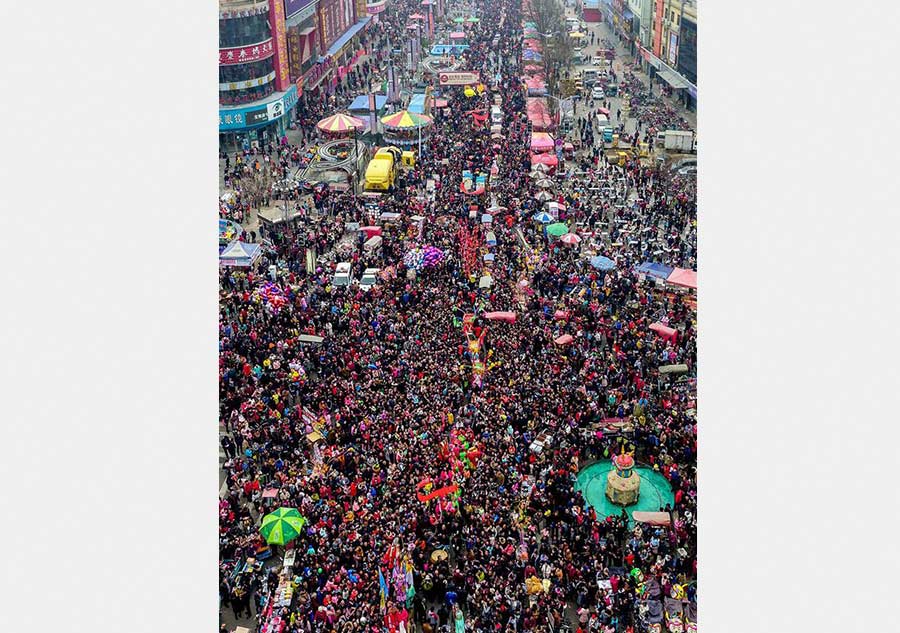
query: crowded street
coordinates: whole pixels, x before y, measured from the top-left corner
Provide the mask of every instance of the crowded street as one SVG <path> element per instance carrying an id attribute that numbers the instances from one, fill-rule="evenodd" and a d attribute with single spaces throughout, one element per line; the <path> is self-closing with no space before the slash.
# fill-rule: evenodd
<path id="1" fill-rule="evenodd" d="M 652 85 L 606 23 L 582 23 L 573 6 L 559 12 L 575 26 L 554 36 L 585 40 L 580 60 L 549 69 L 542 59 L 557 40 L 539 32 L 529 0 L 478 0 L 439 7 L 416 0 L 393 0 L 361 34 L 361 54 L 334 88 L 300 95 L 289 129 L 269 142 L 231 141 L 220 146 L 220 255 L 219 372 L 220 406 L 219 594 L 221 631 L 389 633 L 691 631 L 697 623 L 696 472 L 696 321 L 697 263 L 695 115 L 659 80 Z M 411 26 L 429 33 L 431 43 L 460 42 L 451 52 L 402 50 Z M 353 115 L 352 101 L 374 89 L 386 92 L 383 111 Z M 331 172 L 318 171 L 328 142 L 340 153 Z M 425 57 L 454 71 L 423 71 Z M 412 111 L 419 92 L 427 108 Z M 473 79 L 452 84 L 454 72 Z M 391 164 L 382 177 L 378 161 Z"/>

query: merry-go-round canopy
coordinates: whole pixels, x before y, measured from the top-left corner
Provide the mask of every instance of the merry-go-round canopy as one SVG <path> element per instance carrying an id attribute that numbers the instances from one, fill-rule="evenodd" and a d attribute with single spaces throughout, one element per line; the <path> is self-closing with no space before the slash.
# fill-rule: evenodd
<path id="1" fill-rule="evenodd" d="M 365 123 L 362 119 L 342 113 L 340 113 L 324 118 L 317 123 L 316 127 L 320 130 L 327 133 L 332 133 L 351 132 L 355 129 L 361 129 L 365 127 Z"/>
<path id="2" fill-rule="evenodd" d="M 384 127 L 395 129 L 415 129 L 421 127 L 426 127 L 432 123 L 432 118 L 426 115 L 414 113 L 407 110 L 401 110 L 399 111 L 382 117 L 381 121 Z"/>

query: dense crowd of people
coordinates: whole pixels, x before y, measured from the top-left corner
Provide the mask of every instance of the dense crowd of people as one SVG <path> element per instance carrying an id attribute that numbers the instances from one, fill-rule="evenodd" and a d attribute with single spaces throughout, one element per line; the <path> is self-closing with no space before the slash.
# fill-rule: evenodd
<path id="1" fill-rule="evenodd" d="M 520 76 L 523 12 L 520 0 L 476 1 L 473 8 L 480 21 L 467 26 L 466 68 L 492 78 L 492 53 L 504 57 L 500 78 L 475 98 L 451 89 L 415 164 L 373 208 L 351 192 L 316 191 L 294 203 L 318 210 L 319 226 L 276 232 L 263 258 L 251 268 L 223 268 L 220 277 L 220 402 L 226 482 L 220 505 L 220 599 L 236 618 L 256 613 L 261 627 L 279 579 L 281 548 L 269 563 L 238 574 L 236 568 L 267 551 L 258 520 L 275 507 L 296 508 L 309 523 L 291 548 L 293 593 L 279 629 L 287 632 L 534 631 L 615 631 L 644 626 L 639 603 L 651 580 L 667 595 L 680 594 L 690 606 L 696 602 L 696 428 L 693 416 L 695 383 L 659 375 L 660 365 L 687 364 L 693 374 L 696 356 L 695 314 L 688 295 L 634 271 L 642 261 L 696 268 L 695 186 L 690 180 L 635 159 L 609 166 L 592 141 L 552 177 L 561 220 L 595 238 L 599 253 L 616 261 L 615 270 L 599 271 L 578 249 L 551 239 L 533 217 L 540 210 L 529 148 L 530 137 Z M 672 487 L 675 503 L 658 509 L 674 518 L 668 527 L 634 524 L 625 513 L 600 517 L 574 487 L 581 467 L 625 450 L 665 477 Z M 335 285 L 327 263 L 308 272 L 303 249 L 312 241 L 321 255 L 339 247 L 346 223 L 370 224 L 383 212 L 401 213 L 399 227 L 385 231 L 383 248 L 366 253 L 359 239 L 346 252 L 356 271 L 371 265 L 388 271 L 371 290 Z M 368 65 L 351 78 L 350 90 L 375 76 L 419 2 L 393 2 L 372 30 Z M 487 288 L 463 251 L 474 240 L 480 247 L 488 229 L 496 236 Z M 427 243 L 446 253 L 440 265 L 410 273 L 403 262 L 404 252 Z M 471 197 L 460 190 L 462 170 L 488 174 L 494 169 L 489 194 Z M 488 109 L 497 96 L 504 114 L 500 139 L 470 113 Z M 293 148 L 270 148 L 274 177 L 285 175 Z M 611 418 L 629 421 L 621 433 L 597 433 L 598 425 Z M 329 113 L 312 105 L 301 116 L 304 127 Z M 656 321 L 676 330 L 678 336 L 663 338 L 647 328 Z M 422 502 L 421 492 L 456 486 L 452 494 Z M 489 320 L 493 311 L 515 311 L 515 322 Z M 411 215 L 423 215 L 422 234 L 406 229 Z M 272 301 L 258 289 L 273 283 L 280 301 Z M 247 156 L 239 169 L 256 170 L 257 157 Z M 476 360 L 484 363 L 480 381 L 472 380 Z M 533 447 L 539 437 L 552 438 L 540 452 Z M 494 215 L 489 227 L 480 222 L 488 211 Z M 466 336 L 482 342 L 474 352 Z"/>

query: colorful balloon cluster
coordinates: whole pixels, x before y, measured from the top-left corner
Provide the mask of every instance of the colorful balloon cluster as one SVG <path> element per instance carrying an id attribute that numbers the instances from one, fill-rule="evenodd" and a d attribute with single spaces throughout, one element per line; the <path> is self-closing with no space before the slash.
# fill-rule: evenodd
<path id="1" fill-rule="evenodd" d="M 436 266 L 444 259 L 445 255 L 443 251 L 433 246 L 426 246 L 426 247 L 413 249 L 406 253 L 403 259 L 404 264 L 409 268 L 417 270 Z"/>
<path id="2" fill-rule="evenodd" d="M 271 282 L 266 282 L 254 290 L 254 297 L 261 301 L 272 309 L 276 313 L 289 302 L 283 290 Z"/>

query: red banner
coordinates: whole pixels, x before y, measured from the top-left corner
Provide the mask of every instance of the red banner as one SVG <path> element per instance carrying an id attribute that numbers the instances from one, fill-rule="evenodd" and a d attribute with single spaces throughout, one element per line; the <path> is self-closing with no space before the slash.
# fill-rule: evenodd
<path id="1" fill-rule="evenodd" d="M 285 91 L 290 87 L 289 56 L 288 57 L 287 38 L 283 0 L 269 0 L 271 25 L 273 34 L 276 78 L 276 88 L 280 91 Z"/>
<path id="2" fill-rule="evenodd" d="M 242 47 L 219 49 L 219 65 L 232 65 L 253 62 L 268 58 L 274 54 L 274 43 L 273 38 L 260 43 Z"/>

